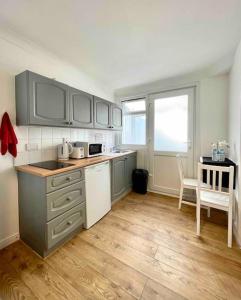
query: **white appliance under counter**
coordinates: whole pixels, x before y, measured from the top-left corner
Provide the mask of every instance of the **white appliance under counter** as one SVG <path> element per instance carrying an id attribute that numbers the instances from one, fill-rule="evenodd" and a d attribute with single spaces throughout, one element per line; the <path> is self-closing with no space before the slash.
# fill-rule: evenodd
<path id="1" fill-rule="evenodd" d="M 90 228 L 93 225 L 97 222 L 105 215 L 111 210 L 111 188 L 110 169 L 110 165 L 109 161 L 105 162 L 86 167 L 85 170 L 85 176 L 86 198 L 86 229 Z"/>

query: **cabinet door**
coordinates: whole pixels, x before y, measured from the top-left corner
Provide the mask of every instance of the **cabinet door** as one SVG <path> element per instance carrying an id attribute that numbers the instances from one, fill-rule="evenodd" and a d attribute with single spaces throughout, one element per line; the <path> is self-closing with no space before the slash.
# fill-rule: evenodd
<path id="1" fill-rule="evenodd" d="M 34 73 L 29 72 L 29 116 L 30 124 L 37 125 L 62 126 L 69 126 L 69 105 L 68 86 L 56 81 Z"/>
<path id="2" fill-rule="evenodd" d="M 93 96 L 89 94 L 79 90 L 72 88 L 70 88 L 70 125 L 74 127 L 89 128 L 93 128 L 94 124 L 93 119 Z"/>
<path id="3" fill-rule="evenodd" d="M 111 117 L 112 128 L 118 130 L 122 130 L 122 111 L 121 107 L 117 106 L 119 105 L 113 104 L 111 106 L 111 115 L 112 119 Z"/>
<path id="4" fill-rule="evenodd" d="M 133 154 L 128 155 L 125 157 L 126 165 L 126 187 L 128 190 L 131 186 L 132 188 L 132 174 L 134 169 L 136 169 L 136 155 L 135 153 Z"/>
<path id="5" fill-rule="evenodd" d="M 107 101 L 97 97 L 94 97 L 94 114 L 95 118 L 94 119 L 95 124 L 95 128 L 104 128 L 106 129 L 111 128 L 111 103 L 110 103 Z"/>
<path id="6" fill-rule="evenodd" d="M 125 176 L 126 174 L 125 165 L 126 165 L 125 161 L 125 157 L 121 157 L 119 158 L 113 159 L 112 164 L 112 201 L 116 199 L 121 196 L 121 194 L 125 192 L 126 188 L 126 180 Z"/>

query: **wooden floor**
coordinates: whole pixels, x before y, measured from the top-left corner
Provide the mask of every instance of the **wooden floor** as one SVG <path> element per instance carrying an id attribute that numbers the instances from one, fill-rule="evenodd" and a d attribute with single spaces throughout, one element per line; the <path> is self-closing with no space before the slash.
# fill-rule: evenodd
<path id="1" fill-rule="evenodd" d="M 180 212 L 177 208 L 177 199 L 170 198 L 153 194 L 141 195 L 131 193 L 113 207 L 112 211 L 97 224 L 87 231 L 81 233 L 44 261 L 40 258 L 21 242 L 17 242 L 0 252 L 0 299 L 137 299 L 149 300 L 162 299 L 202 299 L 241 299 L 241 252 L 236 245 L 231 249 L 227 249 L 227 218 L 225 213 L 212 210 L 210 219 L 206 219 L 206 211 L 202 212 L 202 238 L 197 238 L 195 234 L 195 209 L 184 205 Z"/>

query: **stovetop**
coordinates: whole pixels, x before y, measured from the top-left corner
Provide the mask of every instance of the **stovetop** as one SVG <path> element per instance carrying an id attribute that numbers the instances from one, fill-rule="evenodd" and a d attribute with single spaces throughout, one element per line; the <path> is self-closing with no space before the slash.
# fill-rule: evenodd
<path id="1" fill-rule="evenodd" d="M 74 164 L 67 163 L 58 161 L 43 161 L 45 162 L 33 163 L 28 165 L 33 166 L 45 169 L 51 170 L 55 170 L 65 168 L 70 166 L 74 166 Z"/>

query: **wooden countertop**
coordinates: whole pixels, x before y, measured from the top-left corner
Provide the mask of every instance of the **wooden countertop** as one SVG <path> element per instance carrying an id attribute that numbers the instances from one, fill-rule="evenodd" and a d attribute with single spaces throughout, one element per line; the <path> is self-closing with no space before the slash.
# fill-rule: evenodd
<path id="1" fill-rule="evenodd" d="M 114 159 L 114 158 L 124 156 L 133 153 L 137 152 L 135 151 L 127 151 L 129 152 L 119 153 L 112 153 L 109 155 L 102 155 L 90 158 L 78 159 L 70 159 L 63 162 L 69 163 L 74 165 L 61 169 L 54 170 L 50 170 L 28 165 L 16 166 L 16 170 L 20 172 L 29 173 L 37 176 L 44 177 L 55 175 L 74 170 L 80 168 L 89 166 L 95 164 Z"/>

